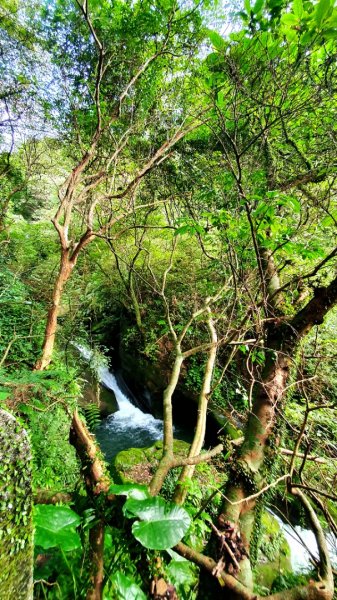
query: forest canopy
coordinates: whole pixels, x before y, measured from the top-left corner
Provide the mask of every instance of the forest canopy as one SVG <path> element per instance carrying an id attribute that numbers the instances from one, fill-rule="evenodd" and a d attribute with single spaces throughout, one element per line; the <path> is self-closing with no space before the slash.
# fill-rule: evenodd
<path id="1" fill-rule="evenodd" d="M 337 568 L 337 394 L 337 228 L 337 7 L 334 0 L 237 0 L 220 2 L 209 0 L 2 0 L 0 10 L 0 401 L 0 597 L 30 599 L 143 599 L 200 600 L 223 597 L 235 600 L 333 600 Z M 306 563 L 295 567 L 293 538 L 299 537 Z"/>

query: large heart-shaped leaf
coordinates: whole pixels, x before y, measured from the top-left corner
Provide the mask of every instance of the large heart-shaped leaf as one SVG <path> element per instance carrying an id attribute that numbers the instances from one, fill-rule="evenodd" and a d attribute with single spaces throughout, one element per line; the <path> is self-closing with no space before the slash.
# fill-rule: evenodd
<path id="1" fill-rule="evenodd" d="M 124 575 L 122 572 L 118 571 L 110 579 L 114 593 L 115 593 L 119 600 L 146 600 L 146 596 L 139 586 L 130 578 Z M 110 597 L 105 595 L 105 598 L 107 599 Z"/>
<path id="2" fill-rule="evenodd" d="M 58 547 L 65 551 L 73 550 L 81 547 L 81 541 L 79 536 L 75 529 L 80 524 L 81 520 L 79 516 L 67 506 L 61 506 L 45 505 L 41 504 L 36 506 L 34 511 L 35 533 L 35 544 L 45 549 L 53 547 Z"/>
<path id="3" fill-rule="evenodd" d="M 173 504 L 165 502 L 162 498 L 156 497 L 143 500 L 128 499 L 124 507 L 124 513 L 128 516 L 138 517 L 142 521 L 136 521 L 132 527 L 132 533 L 141 544 L 150 549 L 164 550 L 172 547 L 180 541 L 188 529 L 190 524 L 190 517 L 184 509 Z"/>

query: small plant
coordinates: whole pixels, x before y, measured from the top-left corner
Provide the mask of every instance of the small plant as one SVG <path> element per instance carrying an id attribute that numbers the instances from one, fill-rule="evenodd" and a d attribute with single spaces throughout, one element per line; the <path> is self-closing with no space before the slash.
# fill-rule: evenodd
<path id="1" fill-rule="evenodd" d="M 112 485 L 109 491 L 114 494 L 128 496 L 123 508 L 123 512 L 124 516 L 130 519 L 138 518 L 132 525 L 132 532 L 135 538 L 146 548 L 156 550 L 165 550 L 173 547 L 181 540 L 189 528 L 191 520 L 189 515 L 186 510 L 174 504 L 166 502 L 163 498 L 157 497 L 150 497 L 146 486 L 130 484 Z"/>
<path id="2" fill-rule="evenodd" d="M 99 406 L 98 405 L 94 403 L 90 403 L 85 407 L 84 412 L 85 419 L 88 427 L 91 432 L 94 433 L 96 429 L 99 425 L 101 423 L 101 419 Z"/>
<path id="3" fill-rule="evenodd" d="M 81 540 L 76 528 L 81 524 L 81 518 L 67 506 L 57 506 L 40 504 L 35 507 L 34 512 L 35 534 L 35 545 L 45 549 L 57 547 L 66 552 L 81 548 Z"/>
<path id="4" fill-rule="evenodd" d="M 306 585 L 308 578 L 308 573 L 304 574 L 300 573 L 298 574 L 291 572 L 284 572 L 286 573 L 281 573 L 277 576 L 272 585 L 271 592 L 280 592 L 284 590 L 291 589 L 296 586 Z"/>

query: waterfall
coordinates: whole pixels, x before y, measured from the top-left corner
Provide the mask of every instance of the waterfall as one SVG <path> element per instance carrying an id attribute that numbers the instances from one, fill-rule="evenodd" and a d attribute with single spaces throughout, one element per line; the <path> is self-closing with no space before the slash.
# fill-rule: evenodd
<path id="1" fill-rule="evenodd" d="M 118 406 L 118 410 L 115 413 L 108 416 L 97 429 L 96 436 L 107 459 L 109 460 L 120 451 L 125 449 L 149 446 L 163 437 L 163 421 L 159 419 L 155 419 L 150 413 L 145 413 L 131 403 L 130 399 L 122 392 L 113 373 L 103 364 L 97 368 L 98 377 L 101 383 L 109 390 L 114 392 Z M 90 361 L 93 354 L 91 350 L 81 344 L 73 343 L 85 360 Z"/>

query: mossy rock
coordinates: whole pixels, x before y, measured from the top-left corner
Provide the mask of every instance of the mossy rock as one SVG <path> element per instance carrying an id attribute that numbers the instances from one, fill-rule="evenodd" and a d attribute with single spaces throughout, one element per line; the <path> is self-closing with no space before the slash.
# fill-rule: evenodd
<path id="1" fill-rule="evenodd" d="M 4 410 L 0 410 L 0 598 L 5 600 L 31 600 L 33 596 L 33 546 L 31 468 L 31 456 L 29 440 L 26 433 L 13 416 Z"/>
<path id="2" fill-rule="evenodd" d="M 235 426 L 228 418 L 225 414 L 220 411 L 216 409 L 211 407 L 210 412 L 217 424 L 221 427 L 221 431 L 222 435 L 226 436 L 231 440 L 235 440 L 241 438 L 243 434 L 242 430 Z"/>
<path id="3" fill-rule="evenodd" d="M 163 445 L 163 441 L 157 441 L 152 446 L 144 448 L 131 448 L 120 452 L 113 458 L 112 469 L 114 477 L 117 482 L 124 483 L 136 482 L 142 484 L 147 484 L 149 483 L 162 455 Z M 181 456 L 186 457 L 188 453 L 190 445 L 186 442 L 179 440 L 174 440 L 174 452 L 177 457 Z"/>
<path id="4" fill-rule="evenodd" d="M 289 545 L 284 536 L 277 520 L 273 515 L 264 510 L 261 520 L 261 543 L 258 558 L 258 563 L 256 567 L 255 581 L 257 585 L 270 589 L 275 579 L 281 574 L 291 571 L 291 554 Z"/>
<path id="5" fill-rule="evenodd" d="M 162 456 L 163 446 L 163 441 L 157 441 L 152 446 L 144 448 L 133 448 L 119 452 L 114 458 L 111 467 L 112 474 L 113 478 L 116 483 L 137 483 L 147 485 L 149 484 Z M 212 490 L 224 484 L 226 474 L 211 463 L 202 463 L 196 466 L 195 475 L 193 479 L 194 487 L 191 492 L 194 497 L 197 496 L 199 500 L 208 496 Z M 178 467 L 170 471 L 169 475 L 165 480 L 162 490 L 163 495 L 169 499 L 171 498 L 181 469 Z M 187 442 L 180 440 L 174 440 L 174 453 L 176 458 L 183 457 L 187 457 L 190 446 Z M 220 501 L 221 497 L 216 497 Z"/>

